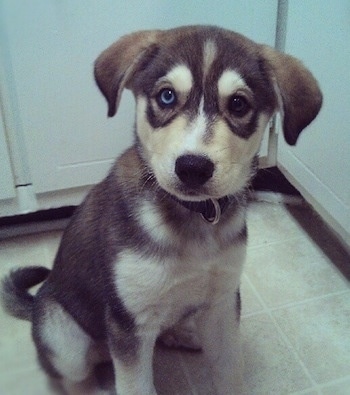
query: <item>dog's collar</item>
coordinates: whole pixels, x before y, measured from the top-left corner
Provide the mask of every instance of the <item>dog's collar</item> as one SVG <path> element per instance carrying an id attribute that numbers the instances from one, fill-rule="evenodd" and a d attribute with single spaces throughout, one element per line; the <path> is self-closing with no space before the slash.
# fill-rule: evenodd
<path id="1" fill-rule="evenodd" d="M 173 196 L 172 196 L 175 200 L 188 210 L 200 213 L 203 219 L 208 222 L 214 225 L 218 223 L 220 219 L 222 214 L 228 206 L 229 200 L 228 196 L 218 199 L 210 199 L 203 201 L 187 201 L 181 200 Z"/>

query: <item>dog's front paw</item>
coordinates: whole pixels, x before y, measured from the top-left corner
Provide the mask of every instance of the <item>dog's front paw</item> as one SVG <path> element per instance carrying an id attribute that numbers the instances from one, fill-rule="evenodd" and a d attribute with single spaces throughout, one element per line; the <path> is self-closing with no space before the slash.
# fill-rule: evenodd
<path id="1" fill-rule="evenodd" d="M 158 340 L 161 344 L 167 347 L 171 348 L 184 349 L 190 351 L 195 351 L 197 352 L 202 350 L 201 345 L 199 339 L 197 335 L 193 330 L 186 328 L 180 328 L 172 328 L 162 333 Z"/>

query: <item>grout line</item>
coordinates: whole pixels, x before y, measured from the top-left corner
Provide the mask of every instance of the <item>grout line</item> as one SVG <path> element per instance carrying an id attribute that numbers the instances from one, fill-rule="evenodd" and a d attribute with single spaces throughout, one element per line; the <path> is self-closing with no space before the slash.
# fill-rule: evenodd
<path id="1" fill-rule="evenodd" d="M 317 296 L 305 299 L 301 301 L 286 303 L 288 304 L 278 306 L 271 308 L 268 309 L 272 312 L 273 312 L 287 308 L 291 308 L 305 305 L 306 304 L 329 298 L 335 296 L 337 296 L 345 294 L 350 293 L 350 289 L 345 289 L 347 290 L 336 291 L 328 293 L 324 295 Z"/>
<path id="2" fill-rule="evenodd" d="M 269 312 L 273 313 L 280 310 L 285 309 L 290 309 L 290 308 L 302 306 L 306 304 L 325 299 L 330 297 L 337 296 L 349 293 L 350 295 L 350 289 L 338 291 L 331 292 L 324 295 L 317 296 L 308 298 L 300 301 L 293 302 L 289 302 L 285 304 L 273 307 L 268 307 L 259 294 L 249 279 L 247 275 L 245 275 L 246 279 L 253 289 L 255 294 L 259 300 L 259 302 L 263 305 L 263 309 L 255 312 L 242 315 L 242 318 L 249 318 L 256 315 L 263 313 L 269 313 Z"/>
<path id="3" fill-rule="evenodd" d="M 312 377 L 307 367 L 290 341 L 288 337 L 280 326 L 277 321 L 272 314 L 272 310 L 268 307 L 263 299 L 253 285 L 248 276 L 246 276 L 246 279 L 255 293 L 259 301 L 263 307 L 262 313 L 267 314 L 273 323 L 277 330 L 283 341 L 291 351 L 302 368 L 306 376 L 309 380 L 312 386 L 307 390 L 311 390 L 316 387 L 317 387 L 317 383 Z"/>
<path id="4" fill-rule="evenodd" d="M 287 308 L 298 307 L 306 304 L 312 302 L 328 298 L 345 294 L 350 293 L 349 290 L 338 291 L 333 293 L 303 300 L 299 302 L 291 303 L 273 308 L 269 308 L 254 286 L 247 275 L 245 275 L 245 278 L 251 287 L 254 293 L 263 307 L 261 311 L 255 313 L 251 313 L 243 316 L 242 318 L 248 318 L 262 314 L 267 314 L 273 322 L 286 345 L 291 349 L 297 360 L 302 367 L 304 372 L 312 384 L 312 387 L 306 389 L 301 391 L 293 392 L 294 395 L 298 395 L 307 394 L 311 391 L 316 391 L 319 395 L 323 394 L 322 390 L 332 385 L 340 384 L 350 379 L 350 376 L 346 376 L 341 378 L 329 381 L 325 383 L 319 384 L 313 379 L 307 367 L 290 341 L 288 337 L 284 332 L 273 315 L 273 312 Z"/>
<path id="5" fill-rule="evenodd" d="M 311 387 L 307 389 L 301 391 L 297 391 L 290 394 L 291 395 L 309 395 L 311 391 L 316 391 L 318 395 L 322 395 L 319 391 L 317 387 L 318 386 L 314 386 L 312 387 Z"/>
<path id="6" fill-rule="evenodd" d="M 317 387 L 310 387 L 310 388 L 300 391 L 293 392 L 289 395 L 309 395 L 311 391 L 316 391 L 317 393 L 317 395 L 321 395 L 319 391 L 318 392 Z"/>
<path id="7" fill-rule="evenodd" d="M 268 242 L 263 242 L 259 244 L 253 245 L 249 245 L 249 223 L 248 225 L 248 237 L 247 250 L 254 250 L 260 248 L 264 248 L 268 246 L 272 246 L 286 243 L 287 242 L 296 240 L 301 239 L 305 239 L 305 235 L 303 234 L 297 234 L 287 237 L 289 238 L 279 240 L 275 240 Z"/>
<path id="8" fill-rule="evenodd" d="M 325 393 L 322 391 L 334 385 L 342 384 L 350 380 L 350 376 L 344 376 L 346 377 L 338 378 L 340 379 L 331 380 L 325 383 L 319 384 L 317 384 L 311 388 L 300 391 L 294 392 L 290 395 L 301 395 L 306 394 L 306 395 L 310 393 L 310 391 L 316 391 L 318 395 L 322 395 Z"/>
<path id="9" fill-rule="evenodd" d="M 260 296 L 255 288 L 252 284 L 247 274 L 243 271 L 243 276 L 245 280 L 249 285 L 255 296 L 258 300 L 260 304 L 262 307 L 261 309 L 257 311 L 252 313 L 242 314 L 241 319 L 242 317 L 242 319 L 251 317 L 266 312 L 266 307 L 265 303 L 263 303 L 260 297 Z M 244 309 L 244 300 L 242 300 L 242 312 Z"/>
<path id="10" fill-rule="evenodd" d="M 325 383 L 323 383 L 318 386 L 321 391 L 321 394 L 323 389 L 327 389 L 327 387 L 334 385 L 336 385 L 344 383 L 347 381 L 350 381 L 350 376 L 346 376 L 339 379 L 329 381 Z"/>

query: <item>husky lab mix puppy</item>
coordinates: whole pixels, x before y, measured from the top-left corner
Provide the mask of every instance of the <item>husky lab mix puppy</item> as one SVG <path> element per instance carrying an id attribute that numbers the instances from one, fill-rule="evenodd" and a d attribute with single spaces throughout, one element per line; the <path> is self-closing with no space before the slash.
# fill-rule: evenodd
<path id="1" fill-rule="evenodd" d="M 285 139 L 291 146 L 295 144 L 301 131 L 315 118 L 321 106 L 322 98 L 317 82 L 306 68 L 295 59 L 230 31 L 214 27 L 190 26 L 167 30 L 141 31 L 123 37 L 103 52 L 95 63 L 95 80 L 108 103 L 108 116 L 115 116 L 124 87 L 132 90 L 137 103 L 134 145 L 120 156 L 105 179 L 93 188 L 76 212 L 64 233 L 52 270 L 39 267 L 22 268 L 11 273 L 3 282 L 3 303 L 12 315 L 32 321 L 33 335 L 40 363 L 49 376 L 60 380 L 68 393 L 105 393 L 102 389 L 90 387 L 96 364 L 107 359 L 112 360 L 116 376 L 115 389 L 118 395 L 157 394 L 153 382 L 152 359 L 155 342 L 159 338 L 168 345 L 202 349 L 208 359 L 217 395 L 242 393 L 241 354 L 238 335 L 240 312 L 239 287 L 247 240 L 246 217 L 247 186 L 256 169 L 256 156 L 267 124 L 276 110 L 281 112 Z M 43 284 L 34 297 L 27 290 L 43 280 Z"/>

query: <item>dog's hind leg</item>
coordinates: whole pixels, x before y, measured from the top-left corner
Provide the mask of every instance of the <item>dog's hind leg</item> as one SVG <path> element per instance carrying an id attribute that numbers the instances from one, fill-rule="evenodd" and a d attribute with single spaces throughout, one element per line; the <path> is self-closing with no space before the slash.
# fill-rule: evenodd
<path id="1" fill-rule="evenodd" d="M 153 355 L 155 342 L 160 330 L 153 328 L 136 328 L 136 326 L 132 328 L 121 328 L 112 317 L 109 321 L 109 338 L 110 352 L 112 357 L 116 378 L 116 393 L 119 395 L 156 395 L 156 392 L 153 381 Z"/>
<path id="2" fill-rule="evenodd" d="M 107 395 L 108 392 L 100 390 L 96 384 L 93 372 L 94 364 L 90 357 L 92 347 L 94 342 L 64 309 L 57 303 L 45 299 L 45 303 L 39 303 L 38 309 L 33 322 L 33 337 L 37 347 L 39 361 L 49 375 L 58 378 L 61 384 L 69 395 L 103 395 Z"/>

